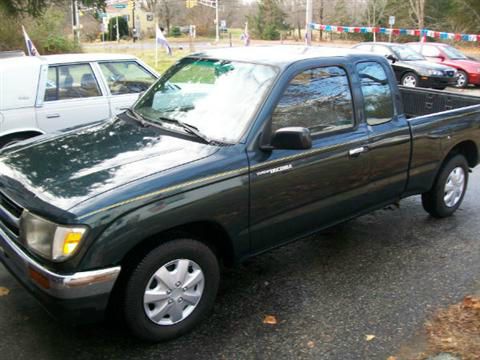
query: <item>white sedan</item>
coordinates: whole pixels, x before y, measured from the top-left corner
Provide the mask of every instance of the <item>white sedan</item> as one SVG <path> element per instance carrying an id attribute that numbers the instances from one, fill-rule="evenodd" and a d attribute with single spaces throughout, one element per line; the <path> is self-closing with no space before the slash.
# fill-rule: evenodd
<path id="1" fill-rule="evenodd" d="M 159 76 L 156 72 L 134 56 L 118 54 L 69 54 L 32 57 L 13 57 L 0 59 L 0 147 L 21 140 L 42 134 L 107 119 L 123 111 L 134 103 L 140 94 L 152 85 Z"/>

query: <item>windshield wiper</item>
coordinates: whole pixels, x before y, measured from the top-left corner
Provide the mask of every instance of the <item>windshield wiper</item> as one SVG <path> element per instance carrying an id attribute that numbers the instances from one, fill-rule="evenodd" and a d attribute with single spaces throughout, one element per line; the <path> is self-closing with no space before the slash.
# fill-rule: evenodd
<path id="1" fill-rule="evenodd" d="M 147 121 L 140 115 L 131 108 L 127 108 L 126 111 L 130 117 L 134 118 L 135 120 L 139 122 L 145 127 L 150 124 L 149 121 L 147 125 Z"/>
<path id="2" fill-rule="evenodd" d="M 186 132 L 195 136 L 200 139 L 204 142 L 208 144 L 212 144 L 213 142 L 212 140 L 208 138 L 205 134 L 201 133 L 197 127 L 193 125 L 186 123 L 183 122 L 179 120 L 161 116 L 157 119 L 159 120 L 169 122 L 179 126 Z"/>

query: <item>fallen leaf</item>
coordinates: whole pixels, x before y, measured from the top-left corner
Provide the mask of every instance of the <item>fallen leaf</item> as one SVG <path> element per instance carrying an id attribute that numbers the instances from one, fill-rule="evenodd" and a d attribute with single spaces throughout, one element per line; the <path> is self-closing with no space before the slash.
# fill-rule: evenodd
<path id="1" fill-rule="evenodd" d="M 275 325 L 277 324 L 277 320 L 275 316 L 271 315 L 266 315 L 263 321 L 264 324 Z"/>
<path id="2" fill-rule="evenodd" d="M 315 343 L 312 341 L 308 341 L 307 346 L 310 348 L 314 348 L 315 347 Z"/>
<path id="3" fill-rule="evenodd" d="M 480 298 L 473 298 L 472 296 L 468 296 L 464 298 L 463 303 L 464 307 L 472 309 L 480 309 Z"/>
<path id="4" fill-rule="evenodd" d="M 0 287 L 0 297 L 8 295 L 10 291 L 9 289 L 4 287 Z"/>
<path id="5" fill-rule="evenodd" d="M 366 340 L 366 341 L 370 341 L 374 339 L 376 336 L 374 335 L 367 335 L 365 336 Z"/>

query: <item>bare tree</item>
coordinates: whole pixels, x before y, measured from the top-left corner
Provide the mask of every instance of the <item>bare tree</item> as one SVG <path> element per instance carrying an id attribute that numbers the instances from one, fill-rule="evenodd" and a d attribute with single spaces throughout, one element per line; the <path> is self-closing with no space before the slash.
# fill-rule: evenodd
<path id="1" fill-rule="evenodd" d="M 368 0 L 366 6 L 366 12 L 367 22 L 368 26 L 374 27 L 379 24 L 379 20 L 383 18 L 388 0 Z M 373 36 L 373 40 L 376 41 L 376 34 L 374 31 Z"/>
<path id="2" fill-rule="evenodd" d="M 425 0 L 409 0 L 410 8 L 411 11 L 413 15 L 415 22 L 420 30 L 424 28 L 425 16 Z"/>

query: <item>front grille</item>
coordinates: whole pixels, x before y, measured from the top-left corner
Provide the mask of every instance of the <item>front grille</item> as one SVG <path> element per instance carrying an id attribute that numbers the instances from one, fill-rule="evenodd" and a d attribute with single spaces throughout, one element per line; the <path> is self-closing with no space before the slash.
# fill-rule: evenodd
<path id="1" fill-rule="evenodd" d="M 0 221 L 15 237 L 19 237 L 19 223 L 21 215 L 24 209 L 4 194 L 0 192 Z"/>

